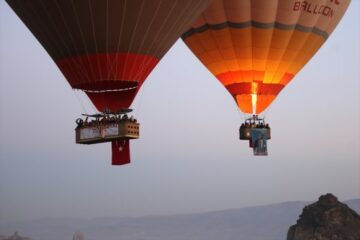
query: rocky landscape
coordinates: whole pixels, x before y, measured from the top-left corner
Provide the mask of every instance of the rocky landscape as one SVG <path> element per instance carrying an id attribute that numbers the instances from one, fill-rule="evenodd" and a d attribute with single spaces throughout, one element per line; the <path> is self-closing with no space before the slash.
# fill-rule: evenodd
<path id="1" fill-rule="evenodd" d="M 191 239 L 202 240 L 285 240 L 288 232 L 289 240 L 319 240 L 311 234 L 315 230 L 316 236 L 322 236 L 321 240 L 360 240 L 360 238 L 341 238 L 338 233 L 336 238 L 333 233 L 329 239 L 324 232 L 334 229 L 340 233 L 339 227 L 346 224 L 345 233 L 351 231 L 356 232 L 356 228 L 360 230 L 356 222 L 358 218 L 355 212 L 350 210 L 347 206 L 360 213 L 360 198 L 340 203 L 335 197 L 327 195 L 320 198 L 320 201 L 312 204 L 303 201 L 282 203 L 263 206 L 259 206 L 225 210 L 212 212 L 176 215 L 131 217 L 112 217 L 88 219 L 41 219 L 37 220 L 0 223 L 0 235 L 10 235 L 15 231 L 19 231 L 21 235 L 30 237 L 34 240 L 65 240 L 74 238 L 74 232 L 81 230 L 84 234 L 86 240 L 187 240 Z M 30 240 L 23 237 L 19 239 L 3 236 L 0 240 Z M 289 226 L 296 223 L 301 213 L 301 216 L 297 224 L 291 227 L 289 232 Z"/>
<path id="2" fill-rule="evenodd" d="M 360 240 L 360 217 L 354 210 L 350 209 L 347 205 L 340 202 L 338 200 L 334 195 L 331 194 L 321 195 L 318 201 L 305 207 L 296 224 L 290 227 L 287 236 L 287 240 Z"/>
<path id="3" fill-rule="evenodd" d="M 12 235 L 7 237 L 7 236 L 0 235 L 0 240 L 31 240 L 31 239 L 26 237 L 20 236 L 21 235 L 17 232 L 16 232 Z"/>

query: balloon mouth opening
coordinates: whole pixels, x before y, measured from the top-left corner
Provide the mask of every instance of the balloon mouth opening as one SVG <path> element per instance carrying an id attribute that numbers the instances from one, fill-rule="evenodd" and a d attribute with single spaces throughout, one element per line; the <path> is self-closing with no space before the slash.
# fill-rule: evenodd
<path id="1" fill-rule="evenodd" d="M 92 93 L 116 92 L 128 91 L 136 89 L 139 87 L 139 83 L 136 81 L 130 81 L 110 80 L 104 80 L 100 82 L 96 82 L 86 83 L 77 84 L 72 88 L 81 90 L 85 92 Z"/>
<path id="2" fill-rule="evenodd" d="M 141 85 L 142 84 L 136 81 L 112 80 L 102 80 L 100 81 L 86 82 L 75 85 L 74 89 L 75 88 L 83 91 L 90 99 L 93 104 L 94 104 L 98 111 L 103 112 L 106 110 L 109 110 L 113 112 L 116 112 L 121 109 L 128 108 L 131 104 L 137 93 Z"/>
<path id="3" fill-rule="evenodd" d="M 138 88 L 136 87 L 131 87 L 129 88 L 114 89 L 104 90 L 83 90 L 84 92 L 89 93 L 102 93 L 115 92 L 119 92 L 130 91 Z"/>

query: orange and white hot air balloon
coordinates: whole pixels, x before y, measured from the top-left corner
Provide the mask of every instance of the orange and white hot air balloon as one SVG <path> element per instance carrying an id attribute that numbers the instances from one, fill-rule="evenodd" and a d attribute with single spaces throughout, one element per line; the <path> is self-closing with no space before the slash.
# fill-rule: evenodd
<path id="1" fill-rule="evenodd" d="M 305 1 L 295 0 L 214 0 L 196 21 L 189 30 L 182 35 L 184 42 L 200 60 L 231 94 L 242 112 L 255 115 L 262 113 L 274 100 L 285 87 L 312 57 L 328 38 L 338 24 L 348 7 L 350 0 L 309 0 Z"/>

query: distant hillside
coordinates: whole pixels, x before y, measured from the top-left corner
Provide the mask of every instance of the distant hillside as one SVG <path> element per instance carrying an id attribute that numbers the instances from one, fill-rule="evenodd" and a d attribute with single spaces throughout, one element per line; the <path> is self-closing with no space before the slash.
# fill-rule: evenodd
<path id="1" fill-rule="evenodd" d="M 35 240 L 62 240 L 71 239 L 75 231 L 80 230 L 84 233 L 86 240 L 188 240 L 237 240 L 241 239 L 252 240 L 285 240 L 289 226 L 295 224 L 304 206 L 310 202 L 286 202 L 284 203 L 269 205 L 226 210 L 213 212 L 181 215 L 159 216 L 149 216 L 133 218 L 127 217 L 122 217 L 96 218 L 91 220 L 73 219 L 48 219 L 26 222 L 9 223 L 0 225 L 0 235 L 12 232 L 16 230 L 21 232 Z M 357 199 L 345 202 L 350 207 L 359 213 L 360 211 L 360 199 Z"/>

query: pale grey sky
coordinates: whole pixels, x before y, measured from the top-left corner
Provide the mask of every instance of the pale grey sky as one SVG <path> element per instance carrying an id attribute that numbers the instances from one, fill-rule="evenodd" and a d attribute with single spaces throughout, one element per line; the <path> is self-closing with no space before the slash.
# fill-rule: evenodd
<path id="1" fill-rule="evenodd" d="M 74 120 L 84 111 L 78 98 L 86 103 L 86 98 L 73 91 L 46 52 L 4 1 L 0 3 L 0 221 L 54 217 L 138 216 L 152 214 L 169 214 L 207 211 L 294 200 L 315 200 L 321 193 L 332 192 L 342 200 L 360 197 L 360 48 L 360 0 L 353 0 L 342 21 L 323 47 L 287 87 L 270 108 L 266 116 L 272 127 L 272 138 L 269 143 L 269 157 L 254 157 L 246 142 L 238 141 L 238 130 L 242 119 L 232 98 L 210 73 L 206 70 L 181 41 L 177 42 L 151 74 L 134 103 L 135 113 L 141 124 L 141 139 L 131 142 L 132 165 L 114 168 L 110 163 L 110 144 L 83 146 L 74 144 Z"/>

